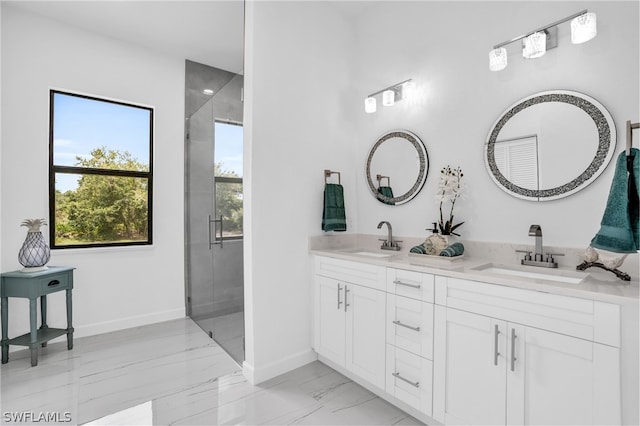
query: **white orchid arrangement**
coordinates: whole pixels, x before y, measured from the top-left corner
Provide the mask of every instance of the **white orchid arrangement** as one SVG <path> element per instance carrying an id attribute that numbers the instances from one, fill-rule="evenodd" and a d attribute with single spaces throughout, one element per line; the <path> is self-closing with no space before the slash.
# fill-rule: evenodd
<path id="1" fill-rule="evenodd" d="M 453 232 L 465 222 L 453 224 L 454 217 L 453 212 L 456 201 L 462 196 L 465 185 L 463 178 L 464 175 L 460 166 L 454 169 L 449 166 L 442 169 L 436 195 L 437 202 L 439 202 L 440 217 L 439 226 L 441 234 L 446 235 L 460 235 Z M 449 218 L 445 222 L 443 214 L 443 204 L 448 202 L 451 204 L 449 212 Z"/>

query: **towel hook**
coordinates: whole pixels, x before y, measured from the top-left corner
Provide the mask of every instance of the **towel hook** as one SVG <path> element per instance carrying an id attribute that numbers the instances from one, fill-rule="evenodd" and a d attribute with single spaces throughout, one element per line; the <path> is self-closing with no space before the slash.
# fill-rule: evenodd
<path id="1" fill-rule="evenodd" d="M 338 184 L 341 184 L 340 172 L 330 171 L 332 170 L 326 169 L 324 171 L 324 176 L 325 184 L 329 183 L 327 182 L 328 178 L 333 174 L 337 174 L 338 176 Z"/>

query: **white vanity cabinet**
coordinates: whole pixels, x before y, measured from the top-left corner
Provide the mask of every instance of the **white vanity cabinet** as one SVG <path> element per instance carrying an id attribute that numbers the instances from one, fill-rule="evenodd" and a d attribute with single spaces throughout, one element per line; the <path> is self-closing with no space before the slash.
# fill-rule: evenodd
<path id="1" fill-rule="evenodd" d="M 337 259 L 316 257 L 314 345 L 316 352 L 379 388 L 384 389 L 385 385 L 385 309 L 386 295 L 384 291 L 385 285 L 385 268 Z"/>
<path id="2" fill-rule="evenodd" d="M 436 284 L 434 375 L 434 397 L 433 418 L 446 424 L 537 424 L 620 424 L 620 341 L 619 306 L 605 303 L 452 278 L 437 277 Z"/>

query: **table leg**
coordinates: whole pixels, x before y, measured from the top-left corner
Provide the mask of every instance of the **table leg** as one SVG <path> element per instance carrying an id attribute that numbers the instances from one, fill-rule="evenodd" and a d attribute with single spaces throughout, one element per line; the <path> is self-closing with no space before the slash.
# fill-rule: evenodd
<path id="1" fill-rule="evenodd" d="M 36 298 L 31 298 L 33 299 L 29 299 L 30 305 L 30 344 L 29 346 L 31 354 L 31 366 L 36 366 L 38 361 L 37 360 L 38 351 L 37 344 L 37 304 Z"/>
<path id="2" fill-rule="evenodd" d="M 42 295 L 40 298 L 41 306 L 41 330 L 44 330 L 48 328 L 47 322 L 47 299 L 46 295 Z M 40 346 L 45 347 L 47 346 L 47 342 L 43 342 Z"/>
<path id="3" fill-rule="evenodd" d="M 74 330 L 72 324 L 72 290 L 67 288 L 66 293 L 66 298 L 67 320 L 67 336 L 68 350 L 73 349 L 73 334 Z"/>
<path id="4" fill-rule="evenodd" d="M 1 297 L 1 310 L 2 332 L 1 349 L 2 353 L 1 362 L 3 364 L 8 362 L 8 348 L 9 350 L 8 337 L 8 297 Z"/>

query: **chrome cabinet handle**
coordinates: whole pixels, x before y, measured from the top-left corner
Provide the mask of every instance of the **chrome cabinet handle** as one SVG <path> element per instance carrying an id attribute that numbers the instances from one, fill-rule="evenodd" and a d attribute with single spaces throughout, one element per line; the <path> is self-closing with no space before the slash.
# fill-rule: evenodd
<path id="1" fill-rule="evenodd" d="M 512 328 L 511 339 L 511 371 L 514 372 L 515 370 L 515 362 L 517 358 L 516 359 L 515 352 L 515 341 L 517 337 L 515 333 L 515 329 Z"/>
<path id="2" fill-rule="evenodd" d="M 420 385 L 419 382 L 413 382 L 401 376 L 399 372 L 395 372 L 391 374 L 397 378 L 417 388 L 419 388 Z"/>
<path id="3" fill-rule="evenodd" d="M 498 351 L 498 337 L 500 333 L 499 329 L 497 324 L 495 325 L 494 334 L 494 365 L 497 366 L 498 364 L 498 356 L 500 355 Z"/>
<path id="4" fill-rule="evenodd" d="M 391 321 L 396 325 L 410 329 L 419 332 L 420 330 L 420 326 L 416 327 L 405 324 L 398 320 Z"/>
<path id="5" fill-rule="evenodd" d="M 348 303 L 347 302 L 347 296 L 349 291 L 350 293 L 350 290 L 348 290 L 348 286 L 346 284 L 344 288 L 345 293 L 344 304 L 344 311 L 347 312 L 347 307 L 351 305 Z"/>
<path id="6" fill-rule="evenodd" d="M 400 285 L 418 289 L 422 288 L 420 287 L 422 286 L 418 284 L 418 285 L 415 284 L 405 283 L 399 280 L 394 280 L 393 283 L 397 285 Z"/>
<path id="7" fill-rule="evenodd" d="M 337 309 L 339 310 L 342 303 L 343 303 L 341 300 L 340 294 L 342 290 L 342 288 L 340 284 L 338 282 L 337 287 L 338 285 L 337 298 Z"/>

